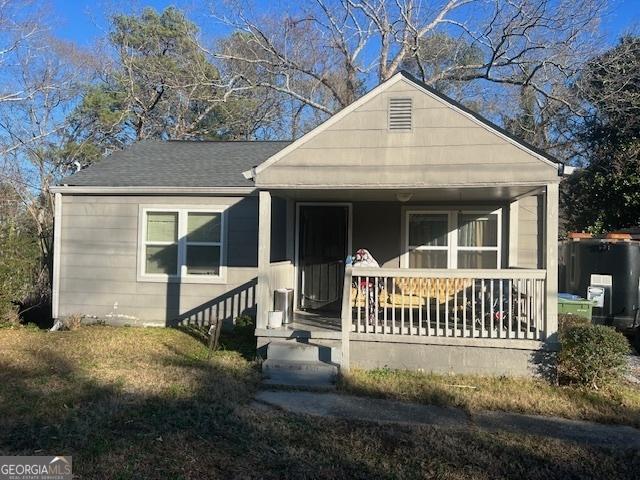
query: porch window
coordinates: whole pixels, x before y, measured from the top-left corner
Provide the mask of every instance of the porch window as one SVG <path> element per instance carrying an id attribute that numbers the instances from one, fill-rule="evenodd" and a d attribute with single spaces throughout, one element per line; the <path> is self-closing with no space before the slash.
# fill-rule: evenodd
<path id="1" fill-rule="evenodd" d="M 413 210 L 406 213 L 406 252 L 403 263 L 406 268 L 446 268 L 483 269 L 500 268 L 501 230 L 501 218 L 500 211 L 439 211 Z"/>
<path id="2" fill-rule="evenodd" d="M 458 216 L 458 241 L 457 264 L 458 268 L 476 268 L 481 269 L 494 268 L 498 268 L 498 213 L 485 214 L 471 213 L 460 213 Z"/>
<path id="3" fill-rule="evenodd" d="M 224 208 L 207 209 L 191 208 L 151 208 L 141 207 L 140 262 L 138 272 L 138 281 L 183 281 L 187 283 L 223 283 L 225 270 L 223 265 L 224 243 Z"/>
<path id="4" fill-rule="evenodd" d="M 448 235 L 448 214 L 432 213 L 415 213 L 409 215 L 409 230 L 408 234 L 409 242 L 409 268 L 446 268 L 448 263 L 448 252 L 449 248 Z"/>

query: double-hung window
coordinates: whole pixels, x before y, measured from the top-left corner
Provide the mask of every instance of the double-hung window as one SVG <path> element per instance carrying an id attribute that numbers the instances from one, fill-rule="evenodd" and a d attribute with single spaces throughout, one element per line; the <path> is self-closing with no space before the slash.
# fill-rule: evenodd
<path id="1" fill-rule="evenodd" d="M 448 264 L 449 240 L 449 212 L 409 212 L 408 217 L 408 242 L 409 268 L 447 268 Z"/>
<path id="2" fill-rule="evenodd" d="M 182 208 L 166 207 L 141 207 L 140 220 L 141 225 L 138 279 L 142 281 L 180 281 L 200 283 L 219 283 L 225 281 L 224 251 L 225 219 L 224 208 L 214 207 L 203 208 L 187 207 Z"/>
<path id="3" fill-rule="evenodd" d="M 403 266 L 411 268 L 450 268 L 473 269 L 491 269 L 500 268 L 501 229 L 501 210 L 489 211 L 452 210 L 448 211 L 410 210 L 406 212 L 405 251 Z"/>
<path id="4" fill-rule="evenodd" d="M 499 219 L 499 212 L 484 213 L 460 212 L 457 216 L 457 253 L 456 264 L 457 268 L 467 268 L 486 269 L 499 268 L 499 234 L 500 230 Z"/>

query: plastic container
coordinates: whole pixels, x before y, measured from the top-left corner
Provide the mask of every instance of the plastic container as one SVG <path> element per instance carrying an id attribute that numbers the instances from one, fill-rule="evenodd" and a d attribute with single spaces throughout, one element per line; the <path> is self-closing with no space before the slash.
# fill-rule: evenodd
<path id="1" fill-rule="evenodd" d="M 282 327 L 283 319 L 283 312 L 281 311 L 269 311 L 268 314 L 268 328 L 273 329 L 281 328 Z"/>
<path id="2" fill-rule="evenodd" d="M 575 295 L 566 293 L 560 293 L 558 296 L 558 314 L 571 314 L 587 318 L 590 322 L 592 320 L 593 302 Z"/>

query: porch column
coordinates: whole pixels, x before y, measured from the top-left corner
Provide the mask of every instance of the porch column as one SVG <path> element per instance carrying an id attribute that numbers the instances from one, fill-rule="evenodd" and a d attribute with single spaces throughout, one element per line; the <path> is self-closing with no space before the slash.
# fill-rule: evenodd
<path id="1" fill-rule="evenodd" d="M 271 238 L 271 194 L 267 191 L 259 191 L 259 198 L 258 244 L 258 280 L 256 292 L 256 328 L 266 328 L 268 312 L 271 308 L 270 274 L 269 276 L 270 260 Z"/>
<path id="2" fill-rule="evenodd" d="M 509 207 L 509 234 L 508 257 L 508 268 L 517 268 L 519 264 L 518 256 L 519 246 L 519 200 L 516 199 L 510 202 Z"/>
<path id="3" fill-rule="evenodd" d="M 558 213 L 559 183 L 554 183 L 546 185 L 545 206 L 545 251 L 546 285 L 546 338 L 555 341 L 558 326 L 557 313 L 558 273 L 558 223 L 559 217 Z"/>

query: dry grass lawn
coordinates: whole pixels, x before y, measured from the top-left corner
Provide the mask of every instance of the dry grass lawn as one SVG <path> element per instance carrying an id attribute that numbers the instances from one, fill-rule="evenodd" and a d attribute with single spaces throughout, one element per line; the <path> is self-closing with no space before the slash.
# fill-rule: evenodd
<path id="1" fill-rule="evenodd" d="M 51 333 L 30 329 L 0 329 L 0 455 L 33 454 L 72 454 L 75 473 L 82 479 L 163 479 L 390 478 L 494 479 L 499 478 L 565 479 L 572 478 L 636 478 L 640 467 L 640 453 L 591 448 L 528 436 L 440 430 L 436 428 L 378 425 L 312 418 L 252 408 L 250 402 L 259 380 L 256 367 L 240 353 L 252 348 L 232 337 L 222 338 L 226 348 L 207 361 L 205 346 L 195 337 L 180 330 L 84 327 L 76 331 Z"/>
<path id="2" fill-rule="evenodd" d="M 454 375 L 443 375 L 381 369 L 371 371 L 353 370 L 340 383 L 341 390 L 354 394 L 457 407 L 470 411 L 497 410 L 529 414 L 536 414 L 607 423 L 622 424 L 640 427 L 640 387 L 625 384 L 596 391 L 568 386 L 554 386 L 544 380 Z"/>

